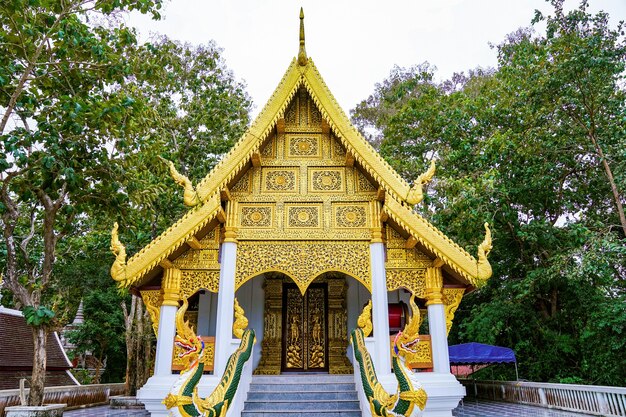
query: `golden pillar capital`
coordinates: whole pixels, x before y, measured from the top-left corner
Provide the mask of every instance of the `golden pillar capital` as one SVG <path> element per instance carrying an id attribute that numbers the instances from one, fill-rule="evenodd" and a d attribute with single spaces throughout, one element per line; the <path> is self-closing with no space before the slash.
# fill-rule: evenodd
<path id="1" fill-rule="evenodd" d="M 174 268 L 165 268 L 162 281 L 163 301 L 162 305 L 166 305 L 178 307 L 180 298 L 180 283 L 182 274 L 180 269 Z"/>
<path id="2" fill-rule="evenodd" d="M 233 226 L 225 226 L 224 229 L 224 242 L 230 242 L 237 243 L 237 228 Z"/>
<path id="3" fill-rule="evenodd" d="M 443 295 L 442 291 L 443 287 L 443 279 L 441 267 L 428 267 L 426 273 L 426 305 L 443 304 Z"/>
<path id="4" fill-rule="evenodd" d="M 371 243 L 383 243 L 383 237 L 382 230 L 383 229 L 374 227 L 372 228 L 371 229 Z"/>

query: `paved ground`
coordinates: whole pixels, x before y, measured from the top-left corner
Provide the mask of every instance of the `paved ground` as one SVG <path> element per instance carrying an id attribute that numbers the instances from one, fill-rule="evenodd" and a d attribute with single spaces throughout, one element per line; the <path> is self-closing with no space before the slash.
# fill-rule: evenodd
<path id="1" fill-rule="evenodd" d="M 125 410 L 111 409 L 107 406 L 101 406 L 97 407 L 88 408 L 73 410 L 64 412 L 63 415 L 65 417 L 149 417 L 150 415 L 147 411 L 143 410 Z"/>
<path id="2" fill-rule="evenodd" d="M 514 404 L 489 401 L 484 401 L 476 402 L 471 401 L 464 401 L 457 409 L 453 411 L 453 415 L 457 417 L 592 417 L 588 415 L 548 409 L 537 407 Z M 63 413 L 64 417 L 149 417 L 149 414 L 144 410 L 112 410 L 106 406 L 69 411 Z"/>
<path id="3" fill-rule="evenodd" d="M 453 415 L 457 417 L 592 417 L 586 414 L 567 412 L 539 407 L 516 404 L 482 400 L 478 402 L 471 400 L 465 400 L 453 411 Z"/>

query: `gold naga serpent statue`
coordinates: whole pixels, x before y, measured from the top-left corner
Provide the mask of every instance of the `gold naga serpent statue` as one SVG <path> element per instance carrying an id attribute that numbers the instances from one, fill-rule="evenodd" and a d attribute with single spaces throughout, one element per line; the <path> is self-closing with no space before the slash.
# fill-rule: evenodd
<path id="1" fill-rule="evenodd" d="M 215 389 L 206 399 L 199 396 L 197 386 L 203 373 L 204 367 L 202 359 L 204 352 L 204 343 L 195 333 L 183 318 L 188 306 L 187 300 L 183 298 L 183 304 L 177 312 L 176 317 L 177 334 L 174 343 L 183 350 L 178 356 L 184 361 L 184 369 L 163 402 L 170 411 L 170 416 L 181 417 L 225 417 L 236 393 L 245 363 L 250 359 L 255 339 L 255 335 L 252 329 L 243 330 L 240 326 L 235 326 L 236 333 L 241 339 L 240 347 L 229 357 L 223 376 Z M 237 303 L 238 313 L 243 316 L 243 311 Z M 240 324 L 244 324 L 240 319 Z M 247 327 L 247 319 L 245 323 Z"/>
<path id="2" fill-rule="evenodd" d="M 391 395 L 386 391 L 377 378 L 373 363 L 365 345 L 364 339 L 372 329 L 371 324 L 371 302 L 364 308 L 363 313 L 359 319 L 359 327 L 352 331 L 351 337 L 355 358 L 359 365 L 360 375 L 364 392 L 370 406 L 371 414 L 375 416 L 392 416 L 415 417 L 421 416 L 427 401 L 427 394 L 414 372 L 407 365 L 417 352 L 416 347 L 420 340 L 419 336 L 420 316 L 419 310 L 415 302 L 415 296 L 412 294 L 410 301 L 412 315 L 404 329 L 398 333 L 394 340 L 392 365 L 394 374 L 398 383 L 398 389 L 396 393 Z"/>

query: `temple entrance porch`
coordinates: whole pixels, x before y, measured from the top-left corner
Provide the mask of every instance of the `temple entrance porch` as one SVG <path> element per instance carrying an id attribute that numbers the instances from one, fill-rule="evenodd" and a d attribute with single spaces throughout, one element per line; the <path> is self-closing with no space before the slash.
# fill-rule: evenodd
<path id="1" fill-rule="evenodd" d="M 304 372 L 327 372 L 333 374 L 349 374 L 353 372 L 353 367 L 349 359 L 348 347 L 349 343 L 349 331 L 355 327 L 358 315 L 371 296 L 368 290 L 357 280 L 345 274 L 337 272 L 329 272 L 321 274 L 308 286 L 303 294 L 301 290 L 288 275 L 278 272 L 268 272 L 248 281 L 237 290 L 236 297 L 250 321 L 250 327 L 254 328 L 261 348 L 255 352 L 253 363 L 256 375 L 275 375 L 283 373 Z"/>

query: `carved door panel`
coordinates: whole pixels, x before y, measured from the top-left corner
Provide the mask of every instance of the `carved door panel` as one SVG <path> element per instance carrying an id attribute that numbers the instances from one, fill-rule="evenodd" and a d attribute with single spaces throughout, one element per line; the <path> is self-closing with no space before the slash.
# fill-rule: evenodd
<path id="1" fill-rule="evenodd" d="M 302 296 L 297 286 L 292 284 L 284 284 L 283 293 L 283 366 L 283 371 L 328 371 L 327 342 L 327 284 L 314 284 L 309 287 L 304 296 Z"/>

